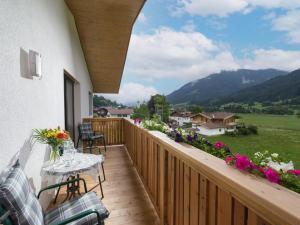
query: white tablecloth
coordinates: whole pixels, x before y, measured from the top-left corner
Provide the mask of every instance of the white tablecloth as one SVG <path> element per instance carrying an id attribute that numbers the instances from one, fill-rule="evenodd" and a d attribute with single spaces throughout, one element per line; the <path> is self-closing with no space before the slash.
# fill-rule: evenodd
<path id="1" fill-rule="evenodd" d="M 70 176 L 75 176 L 78 174 L 87 174 L 91 176 L 96 182 L 102 168 L 100 163 L 104 162 L 104 156 L 102 155 L 75 153 L 73 161 L 68 165 L 61 159 L 54 163 L 50 161 L 47 161 L 42 168 L 42 175 L 47 181 L 48 185 L 60 182 L 64 180 Z"/>

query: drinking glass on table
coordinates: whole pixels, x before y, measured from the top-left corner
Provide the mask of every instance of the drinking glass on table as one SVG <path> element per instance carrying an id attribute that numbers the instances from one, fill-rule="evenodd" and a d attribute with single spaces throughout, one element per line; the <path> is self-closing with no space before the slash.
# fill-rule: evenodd
<path id="1" fill-rule="evenodd" d="M 64 148 L 63 153 L 63 158 L 62 156 L 64 163 L 67 165 L 65 166 L 70 166 L 74 159 L 74 156 L 76 152 L 76 149 L 74 148 L 74 144 L 72 140 L 67 140 L 69 141 L 65 141 L 63 147 Z"/>

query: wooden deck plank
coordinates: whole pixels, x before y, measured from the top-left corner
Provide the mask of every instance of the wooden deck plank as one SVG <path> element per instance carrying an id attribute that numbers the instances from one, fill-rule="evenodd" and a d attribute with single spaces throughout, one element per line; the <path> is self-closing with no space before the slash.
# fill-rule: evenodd
<path id="1" fill-rule="evenodd" d="M 109 147 L 107 151 L 104 166 L 106 174 L 106 180 L 103 184 L 104 196 L 103 202 L 110 212 L 110 216 L 105 222 L 105 224 L 110 225 L 128 224 L 135 225 L 159 225 L 159 219 L 157 214 L 131 162 L 124 147 L 120 146 L 115 146 L 113 147 Z M 95 181 L 88 176 L 82 176 L 87 182 L 88 188 L 89 188 L 95 185 Z M 92 190 L 97 192 L 98 196 L 101 196 L 99 187 Z M 62 191 L 59 200 L 64 199 L 64 191 Z"/>

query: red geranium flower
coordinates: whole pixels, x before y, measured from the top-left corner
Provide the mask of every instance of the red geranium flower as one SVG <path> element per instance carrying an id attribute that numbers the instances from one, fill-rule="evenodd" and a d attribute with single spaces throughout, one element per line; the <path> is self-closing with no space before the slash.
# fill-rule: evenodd
<path id="1" fill-rule="evenodd" d="M 294 169 L 296 170 L 289 170 L 288 173 L 293 174 L 300 177 L 300 170 L 298 169 Z"/>
<path id="2" fill-rule="evenodd" d="M 236 160 L 236 167 L 241 170 L 245 170 L 246 168 L 250 167 L 251 164 L 249 158 L 246 156 L 241 156 L 240 154 L 236 154 L 237 159 Z"/>
<path id="3" fill-rule="evenodd" d="M 219 141 L 217 141 L 216 143 L 215 141 L 214 147 L 219 150 L 220 149 L 224 148 L 226 146 L 223 142 Z"/>
<path id="4" fill-rule="evenodd" d="M 230 164 L 232 162 L 233 158 L 232 156 L 227 156 L 225 160 L 226 164 Z"/>
<path id="5" fill-rule="evenodd" d="M 271 168 L 267 169 L 264 173 L 264 174 L 269 181 L 275 183 L 279 183 L 280 179 L 280 177 L 278 173 L 274 170 Z"/>

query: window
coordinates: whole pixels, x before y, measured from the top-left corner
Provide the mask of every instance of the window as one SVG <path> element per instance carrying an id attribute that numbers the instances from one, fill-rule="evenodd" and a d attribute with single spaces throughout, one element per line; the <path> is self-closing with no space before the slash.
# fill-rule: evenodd
<path id="1" fill-rule="evenodd" d="M 93 115 L 93 95 L 90 91 L 89 94 L 89 115 Z"/>

